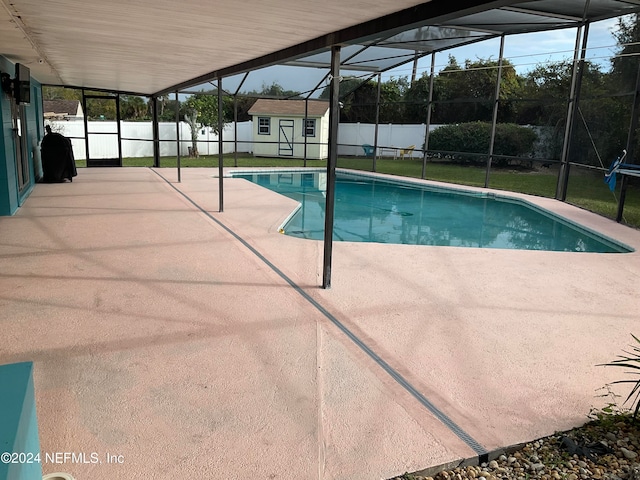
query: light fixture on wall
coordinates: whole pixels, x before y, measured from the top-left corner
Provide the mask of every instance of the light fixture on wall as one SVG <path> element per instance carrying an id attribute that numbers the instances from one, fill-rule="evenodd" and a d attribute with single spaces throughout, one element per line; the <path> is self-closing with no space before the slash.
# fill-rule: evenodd
<path id="1" fill-rule="evenodd" d="M 11 79 L 9 74 L 4 72 L 0 72 L 0 82 L 2 90 L 8 95 L 12 96 L 13 94 L 13 80 Z"/>
<path id="2" fill-rule="evenodd" d="M 15 78 L 11 79 L 9 74 L 4 72 L 0 72 L 0 85 L 3 91 L 8 95 L 12 96 L 18 104 L 30 104 L 30 91 L 31 87 L 30 76 L 30 69 L 24 65 L 17 63 L 15 66 Z"/>

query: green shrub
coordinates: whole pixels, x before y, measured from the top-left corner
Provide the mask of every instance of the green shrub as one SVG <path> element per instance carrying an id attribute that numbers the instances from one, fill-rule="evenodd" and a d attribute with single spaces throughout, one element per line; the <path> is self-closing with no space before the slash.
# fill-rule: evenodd
<path id="1" fill-rule="evenodd" d="M 490 148 L 491 124 L 486 122 L 473 122 L 453 125 L 444 125 L 434 130 L 430 135 L 429 150 L 445 152 L 451 152 L 446 154 L 451 159 L 466 163 L 484 163 Z M 496 125 L 496 133 L 494 145 L 494 154 L 512 157 L 520 157 L 532 155 L 537 135 L 533 129 L 513 124 L 500 123 Z M 493 163 L 497 166 L 507 166 L 510 158 L 494 158 Z M 469 153 L 477 155 L 464 155 Z"/>
<path id="2" fill-rule="evenodd" d="M 625 350 L 623 355 L 618 355 L 618 358 L 604 365 L 605 366 L 615 366 L 627 369 L 625 373 L 633 377 L 612 382 L 612 384 L 630 384 L 632 388 L 624 403 L 630 403 L 633 413 L 633 419 L 636 419 L 640 410 L 640 339 L 632 334 L 633 339 L 636 341 L 636 345 L 631 345 L 631 351 Z"/>

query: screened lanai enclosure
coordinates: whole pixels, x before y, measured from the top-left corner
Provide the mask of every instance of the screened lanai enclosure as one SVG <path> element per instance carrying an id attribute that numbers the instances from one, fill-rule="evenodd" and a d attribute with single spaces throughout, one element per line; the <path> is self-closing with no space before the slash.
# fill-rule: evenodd
<path id="1" fill-rule="evenodd" d="M 626 163 L 635 163 L 636 80 L 639 64 L 633 41 L 621 32 L 617 44 L 609 34 L 604 45 L 602 32 L 617 29 L 617 22 L 632 22 L 637 5 L 627 2 L 535 2 L 518 3 L 450 17 L 440 21 L 395 27 L 391 18 L 380 23 L 382 31 L 358 38 L 359 29 L 342 31 L 336 71 L 331 70 L 332 52 L 327 48 L 308 51 L 314 44 L 300 46 L 233 67 L 220 69 L 147 95 L 82 88 L 72 97 L 80 99 L 85 113 L 82 121 L 62 125 L 87 166 L 122 165 L 123 159 L 138 158 L 129 164 L 151 166 L 177 166 L 195 164 L 221 167 L 243 165 L 246 157 L 253 157 L 251 165 L 273 164 L 254 155 L 258 145 L 272 145 L 280 161 L 291 160 L 291 166 L 307 166 L 308 151 L 327 139 L 315 134 L 317 121 L 309 115 L 309 102 L 329 101 L 330 79 L 341 79 L 338 95 L 337 166 L 532 193 L 568 201 L 634 225 L 640 225 L 640 215 L 633 205 L 640 200 L 631 170 L 610 191 L 601 180 L 615 159 L 625 154 Z M 267 97 L 297 102 L 299 127 L 292 120 L 269 116 L 251 117 L 248 113 L 255 99 Z M 559 50 L 553 43 L 536 42 L 549 32 L 571 40 L 572 48 Z M 529 52 L 509 57 L 504 51 L 526 42 Z M 471 51 L 476 58 L 454 59 Z M 303 154 L 289 159 L 296 146 Z M 625 216 L 625 200 L 632 202 Z"/>
<path id="2" fill-rule="evenodd" d="M 196 161 L 219 168 L 219 210 L 224 210 L 223 165 L 237 166 L 256 154 L 258 145 L 272 145 L 278 160 L 308 166 L 308 152 L 322 144 L 327 145 L 325 163 L 330 179 L 338 166 L 524 192 L 569 201 L 634 225 L 640 224 L 633 167 L 616 174 L 622 180 L 609 190 L 600 181 L 616 158 L 624 156 L 626 165 L 635 163 L 639 63 L 632 33 L 634 16 L 640 8 L 634 1 L 584 0 L 568 2 L 473 2 L 455 7 L 434 1 L 391 12 L 382 4 L 379 18 L 342 26 L 337 22 L 329 33 L 284 46 L 274 38 L 272 52 L 256 46 L 253 54 L 227 49 L 213 60 L 197 47 L 189 55 L 154 47 L 157 53 L 149 55 L 165 16 L 138 36 L 137 46 L 120 46 L 124 26 L 108 12 L 101 12 L 112 26 L 109 48 L 89 36 L 85 40 L 102 54 L 70 45 L 45 44 L 47 35 L 55 35 L 66 23 L 44 20 L 57 11 L 20 11 L 18 3 L 5 12 L 25 47 L 31 50 L 33 75 L 42 82 L 47 97 L 79 100 L 83 115 L 56 127 L 72 139 L 78 157 L 86 167 L 131 164 L 160 167 L 174 164 L 178 170 Z M 250 115 L 251 106 L 257 97 L 276 98 L 295 106 L 295 113 Z M 590 44 L 590 31 L 615 27 L 619 26 L 615 45 Z M 328 102 L 327 135 L 309 112 L 310 101 Z M 532 48 L 543 33 L 572 38 L 572 48 L 559 51 L 551 41 Z M 527 54 L 508 57 L 504 52 L 519 42 L 528 42 Z M 452 54 L 473 48 L 476 59 L 457 60 Z M 218 25 L 220 32 L 241 43 L 248 39 Z M 173 37 L 172 45 L 183 53 L 189 42 Z M 256 156 L 251 165 L 274 163 Z M 631 206 L 626 217 L 624 206 L 628 198 Z M 133 17 L 145 11 L 131 9 Z M 354 20 L 363 14 L 350 12 Z"/>
<path id="3" fill-rule="evenodd" d="M 0 139 L 0 308 L 5 340 L 0 349 L 0 408 L 10 422 L 0 422 L 0 439 L 11 452 L 49 453 L 54 461 L 16 465 L 0 462 L 0 478 L 41 478 L 43 471 L 66 471 L 80 478 L 151 476 L 155 478 L 384 478 L 463 459 L 488 460 L 489 453 L 583 423 L 595 389 L 614 380 L 610 371 L 599 367 L 637 324 L 638 230 L 640 223 L 638 116 L 640 112 L 640 0 L 495 1 L 399 0 L 197 1 L 0 0 L 1 124 L 5 127 Z M 481 238 L 500 243 L 489 200 L 530 205 L 538 217 L 560 219 L 544 228 L 550 238 L 569 224 L 590 239 L 598 234 L 598 248 L 586 251 L 582 237 L 556 249 L 535 249 L 542 230 L 519 228 L 520 216 L 498 208 L 508 234 L 535 250 L 470 248 L 468 236 L 452 245 L 450 231 L 466 229 L 472 216 L 482 217 Z M 400 237 L 419 236 L 428 229 L 426 216 L 390 204 L 409 190 L 419 193 L 409 201 L 423 209 L 427 190 L 438 188 L 480 200 L 475 216 L 466 208 L 444 210 L 443 244 L 359 242 L 341 235 L 345 222 L 359 223 L 356 234 L 386 222 Z M 291 167 L 317 190 L 306 210 L 322 213 L 311 220 L 301 203 L 238 176 L 247 167 Z M 35 185 L 44 178 L 40 148 L 46 126 L 70 139 L 79 173 L 72 183 Z M 335 176 L 340 167 L 358 188 L 369 179 L 365 195 L 383 197 L 378 209 L 339 194 Z M 296 208 L 319 235 L 302 240 L 283 231 Z M 335 213 L 338 202 L 353 206 L 353 211 Z M 369 209 L 367 221 L 355 219 L 358 210 Z M 55 452 L 83 461 L 59 462 Z"/>

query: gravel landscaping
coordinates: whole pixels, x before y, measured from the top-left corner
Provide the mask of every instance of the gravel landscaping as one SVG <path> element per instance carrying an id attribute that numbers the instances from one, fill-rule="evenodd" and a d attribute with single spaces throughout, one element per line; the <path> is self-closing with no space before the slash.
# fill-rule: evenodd
<path id="1" fill-rule="evenodd" d="M 463 463 L 456 468 L 446 470 L 428 469 L 420 474 L 406 474 L 392 480 L 458 480 L 465 479 L 488 480 L 506 479 L 577 480 L 589 479 L 604 480 L 616 480 L 620 479 L 640 480 L 640 418 L 635 423 L 630 415 L 616 415 L 599 413 L 597 418 L 578 428 L 543 438 L 513 449 L 507 449 L 489 462 L 478 465 L 470 465 Z"/>

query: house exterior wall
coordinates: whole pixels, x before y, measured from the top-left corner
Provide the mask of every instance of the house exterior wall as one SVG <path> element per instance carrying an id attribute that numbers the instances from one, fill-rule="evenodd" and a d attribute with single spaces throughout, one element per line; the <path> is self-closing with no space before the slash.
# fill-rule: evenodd
<path id="1" fill-rule="evenodd" d="M 69 117 L 68 120 L 70 120 L 83 121 L 84 117 L 84 114 L 81 103 L 78 103 L 78 108 L 74 117 Z"/>
<path id="2" fill-rule="evenodd" d="M 253 152 L 255 156 L 294 158 L 305 158 L 305 138 L 303 134 L 304 116 L 294 115 L 272 115 L 265 114 L 252 116 L 253 130 Z M 307 137 L 306 154 L 306 159 L 326 159 L 328 155 L 328 112 L 323 116 L 311 116 L 307 118 L 316 120 L 316 131 L 314 137 Z M 292 154 L 282 153 L 281 145 L 286 148 L 285 142 L 281 141 L 280 130 L 281 120 L 288 122 L 293 121 L 293 137 L 291 141 L 293 149 Z M 258 133 L 260 128 L 259 118 L 270 117 L 270 131 L 268 135 Z"/>
<path id="3" fill-rule="evenodd" d="M 61 107 L 52 107 L 52 105 L 46 102 L 43 102 L 44 106 L 44 109 L 49 109 L 49 111 L 45 110 L 43 116 L 46 120 L 50 122 L 59 121 L 80 121 L 80 122 L 84 120 L 84 114 L 81 103 L 80 101 L 76 101 L 75 111 L 67 112 L 57 111 L 59 112 L 53 111 L 56 109 Z"/>
<path id="4" fill-rule="evenodd" d="M 24 362 L 5 365 L 0 365 L 0 385 L 2 385 L 2 396 L 0 396 L 0 410 L 2 414 L 3 421 L 0 425 L 0 444 L 3 450 L 9 452 L 23 454 L 32 459 L 41 454 L 40 447 L 33 377 L 33 362 Z M 21 480 L 42 478 L 41 461 L 25 461 L 16 463 L 0 462 L 0 478 Z"/>
<path id="5" fill-rule="evenodd" d="M 25 116 L 21 126 L 22 134 L 26 136 L 26 152 L 28 156 L 29 180 L 20 192 L 18 186 L 18 166 L 16 158 L 16 147 L 12 128 L 11 97 L 0 90 L 0 215 L 12 215 L 24 201 L 31 191 L 36 181 L 42 174 L 39 145 L 44 135 L 42 121 L 42 89 L 41 84 L 32 78 L 31 83 L 31 104 L 23 107 Z M 0 55 L 0 71 L 7 73 L 13 78 L 15 70 L 15 65 L 4 57 Z"/>

